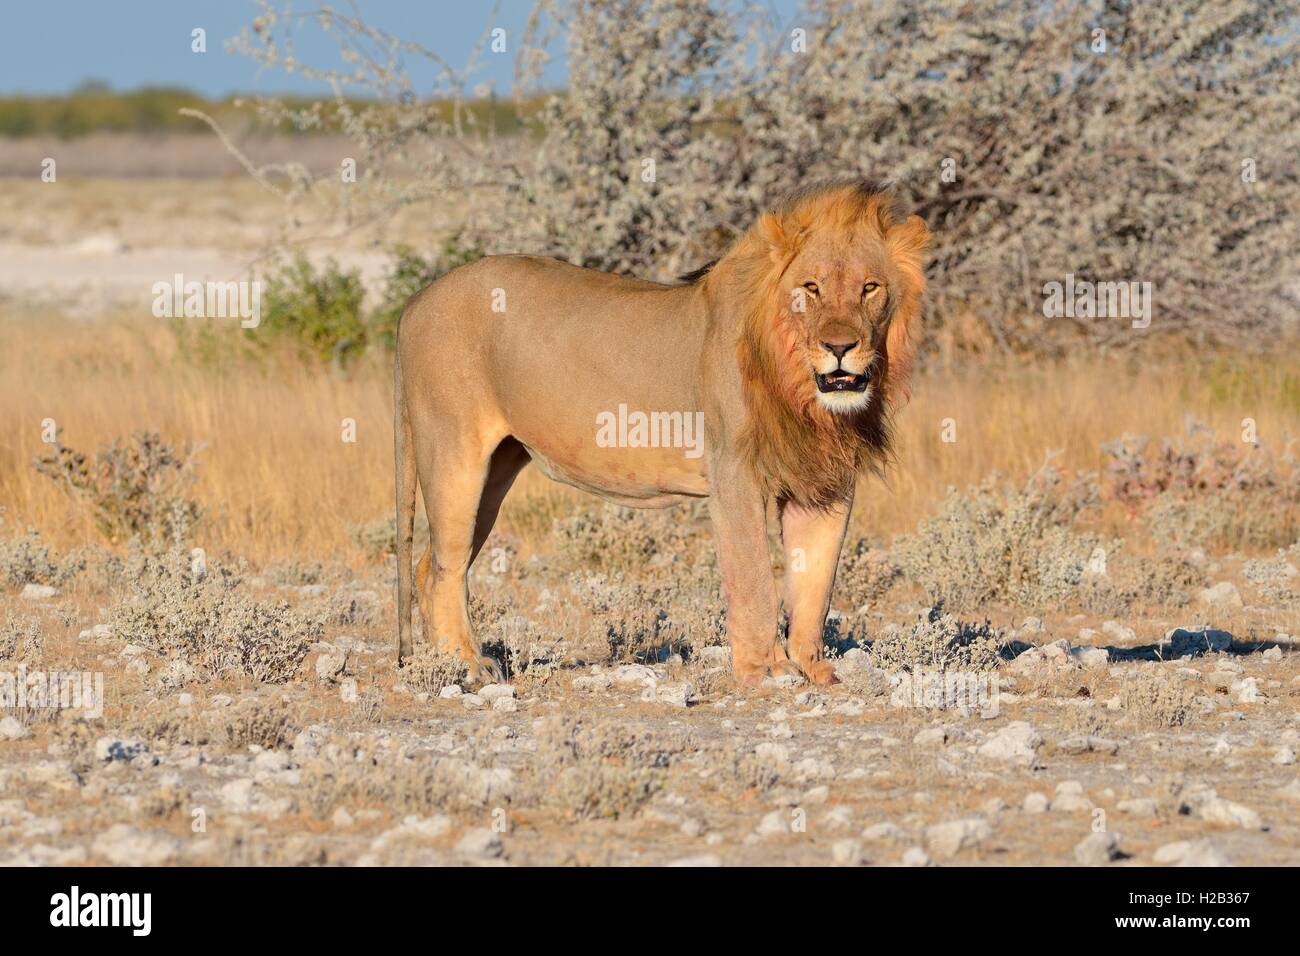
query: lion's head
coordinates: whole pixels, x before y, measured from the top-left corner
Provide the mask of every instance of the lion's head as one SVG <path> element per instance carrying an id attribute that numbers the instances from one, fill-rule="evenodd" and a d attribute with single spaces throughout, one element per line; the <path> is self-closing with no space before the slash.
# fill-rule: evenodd
<path id="1" fill-rule="evenodd" d="M 738 349 L 749 414 L 742 440 L 757 470 L 772 491 L 806 504 L 825 504 L 842 496 L 862 468 L 877 466 L 889 449 L 889 413 L 907 393 L 907 378 L 925 285 L 922 256 L 930 235 L 919 216 L 901 217 L 888 193 L 866 182 L 815 185 L 795 192 L 771 212 L 762 216 L 718 265 L 715 282 L 729 274 L 739 287 L 731 301 L 740 303 L 742 323 Z"/>

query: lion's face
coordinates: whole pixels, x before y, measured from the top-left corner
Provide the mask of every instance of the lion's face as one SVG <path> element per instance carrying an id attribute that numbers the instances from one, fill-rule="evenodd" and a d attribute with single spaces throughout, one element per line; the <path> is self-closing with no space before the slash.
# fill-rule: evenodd
<path id="1" fill-rule="evenodd" d="M 784 274 L 791 326 L 797 333 L 796 347 L 814 382 L 818 401 L 831 411 L 846 415 L 865 408 L 871 400 L 876 377 L 880 374 L 878 359 L 893 307 L 900 298 L 900 277 L 882 237 L 870 234 L 849 244 L 831 237 L 813 238 L 805 243 Z"/>

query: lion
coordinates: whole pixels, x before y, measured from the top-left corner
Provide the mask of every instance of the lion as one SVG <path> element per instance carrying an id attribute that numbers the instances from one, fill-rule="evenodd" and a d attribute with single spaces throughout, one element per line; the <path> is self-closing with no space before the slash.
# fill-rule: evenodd
<path id="1" fill-rule="evenodd" d="M 395 365 L 395 423 L 399 666 L 412 652 L 412 546 L 418 481 L 432 538 L 416 569 L 425 642 L 461 655 L 473 681 L 500 680 L 499 665 L 483 654 L 469 617 L 467 575 L 515 478 L 532 461 L 549 477 L 622 505 L 654 509 L 706 497 L 718 553 L 734 677 L 745 687 L 770 676 L 799 673 L 818 685 L 836 681 L 821 637 L 859 474 L 880 469 L 891 451 L 891 416 L 904 399 L 925 286 L 923 257 L 931 236 L 920 216 L 902 216 L 890 194 L 869 182 L 843 181 L 802 188 L 764 214 L 714 263 L 672 285 L 589 270 L 541 256 L 487 256 L 449 272 L 412 297 L 399 320 Z M 789 629 L 780 641 L 778 597 L 766 532 L 768 504 L 774 502 L 785 558 Z M 664 441 L 628 438 L 625 408 L 660 414 Z M 702 422 L 702 452 L 681 448 L 679 422 Z"/>

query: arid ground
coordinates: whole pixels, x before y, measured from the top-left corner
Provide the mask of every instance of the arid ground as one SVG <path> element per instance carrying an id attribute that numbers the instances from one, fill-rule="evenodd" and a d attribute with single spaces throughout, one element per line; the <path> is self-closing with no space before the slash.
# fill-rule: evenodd
<path id="1" fill-rule="evenodd" d="M 103 715 L 11 694 L 0 718 L 0 862 L 7 864 L 491 864 L 1250 865 L 1300 862 L 1300 461 L 1300 376 L 1295 356 L 1177 350 L 1036 359 L 989 358 L 937 341 L 899 420 L 899 455 L 884 479 L 863 479 L 825 637 L 843 683 L 823 689 L 782 681 L 742 694 L 730 678 L 713 546 L 702 508 L 646 513 L 608 507 L 525 471 L 472 575 L 473 615 L 508 684 L 470 688 L 455 662 L 425 649 L 401 672 L 395 666 L 390 375 L 382 348 L 343 369 L 251 341 L 227 320 L 158 320 L 149 315 L 150 284 L 175 272 L 228 279 L 253 262 L 280 214 L 274 198 L 243 179 L 78 178 L 70 169 L 57 185 L 10 177 L 0 191 L 0 669 L 10 683 L 49 673 L 102 675 Z M 389 258 L 363 231 L 304 238 L 315 260 L 334 254 L 372 289 Z M 453 204 L 428 217 L 404 216 L 383 238 L 427 246 L 457 215 Z"/>

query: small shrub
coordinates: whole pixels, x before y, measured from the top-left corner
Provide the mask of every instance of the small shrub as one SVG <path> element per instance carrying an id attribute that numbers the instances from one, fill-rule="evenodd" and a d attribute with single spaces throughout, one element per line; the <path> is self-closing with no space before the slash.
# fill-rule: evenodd
<path id="1" fill-rule="evenodd" d="M 1183 726 L 1193 719 L 1195 694 L 1189 683 L 1176 676 L 1169 676 L 1152 667 L 1142 669 L 1137 675 L 1126 680 L 1121 690 L 1121 704 L 1128 719 L 1137 725 L 1164 729 Z"/>
<path id="2" fill-rule="evenodd" d="M 1300 540 L 1287 549 L 1278 551 L 1274 558 L 1247 561 L 1243 568 L 1243 576 L 1259 593 L 1265 600 L 1278 605 L 1289 606 L 1300 602 Z"/>
<path id="3" fill-rule="evenodd" d="M 848 694 L 868 700 L 889 695 L 892 689 L 892 684 L 886 671 L 877 666 L 863 666 L 861 667 L 846 667 L 836 670 L 836 674 Z M 891 656 L 886 652 L 885 657 Z"/>
<path id="4" fill-rule="evenodd" d="M 864 539 L 859 539 L 851 548 L 847 548 L 841 557 L 836 574 L 836 589 L 853 609 L 859 609 L 876 603 L 902 579 L 903 571 L 888 552 L 881 548 L 873 547 Z"/>
<path id="5" fill-rule="evenodd" d="M 657 661 L 692 648 L 725 643 L 725 617 L 716 591 L 696 581 L 658 584 L 635 579 L 620 573 L 607 575 L 574 573 L 569 576 L 569 585 L 576 598 L 589 607 L 596 627 L 608 648 L 610 659 L 618 661 Z"/>
<path id="6" fill-rule="evenodd" d="M 25 534 L 14 538 L 0 539 L 0 581 L 10 586 L 19 587 L 29 583 L 60 585 L 75 577 L 85 566 L 85 560 L 75 554 L 61 560 L 55 557 L 36 530 L 28 529 Z"/>
<path id="7" fill-rule="evenodd" d="M 1183 607 L 1189 603 L 1195 590 L 1206 585 L 1205 571 L 1183 555 L 1161 551 L 1151 556 L 1135 556 L 1119 552 L 1109 557 L 1107 575 L 1089 575 L 1079 587 L 1079 603 L 1087 611 L 1104 614 L 1124 614 L 1136 608 L 1154 606 Z"/>
<path id="8" fill-rule="evenodd" d="M 230 709 L 223 722 L 223 737 L 226 744 L 233 749 L 244 750 L 253 745 L 269 750 L 287 748 L 292 742 L 298 730 L 284 709 L 269 702 L 256 700 L 239 704 Z"/>
<path id="9" fill-rule="evenodd" d="M 506 769 L 483 768 L 460 758 L 432 757 L 426 753 L 410 755 L 405 753 L 349 746 L 347 761 L 310 761 L 303 766 L 301 784 L 296 790 L 307 805 L 318 817 L 325 818 L 338 805 L 381 806 L 395 815 L 445 813 L 451 810 L 477 810 L 487 806 L 502 806 L 512 801 L 513 775 Z"/>
<path id="10" fill-rule="evenodd" d="M 0 630 L 0 661 L 35 661 L 40 659 L 43 649 L 43 638 L 37 618 L 29 615 L 8 615 Z"/>
<path id="11" fill-rule="evenodd" d="M 1040 607 L 1074 599 L 1094 550 L 1101 544 L 1097 537 L 1072 531 L 1071 523 L 1094 503 L 1093 487 L 1084 480 L 1061 492 L 1061 473 L 1047 465 L 1019 488 L 1001 489 L 996 475 L 966 493 L 950 491 L 938 514 L 924 520 L 916 533 L 899 537 L 892 552 L 907 577 L 922 586 L 929 598 L 961 611 L 998 600 Z"/>
<path id="12" fill-rule="evenodd" d="M 333 259 L 327 260 L 318 273 L 306 257 L 300 255 L 267 279 L 260 326 L 247 332 L 249 337 L 281 337 L 296 343 L 302 350 L 324 361 L 333 361 L 340 365 L 366 350 L 369 332 L 362 313 L 363 288 L 358 272 L 342 271 Z"/>
<path id="13" fill-rule="evenodd" d="M 659 790 L 663 783 L 654 771 L 643 768 L 588 763 L 565 768 L 559 775 L 553 796 L 553 801 L 576 819 L 618 818 L 633 814 Z"/>
<path id="14" fill-rule="evenodd" d="M 197 580 L 191 572 L 189 556 L 179 550 L 153 555 L 133 555 L 127 576 L 133 581 L 131 597 L 111 608 L 108 619 L 115 635 L 153 650 L 169 660 L 180 661 L 192 667 L 203 680 L 232 674 L 270 683 L 283 683 L 293 678 L 323 628 L 320 618 L 295 611 L 285 602 L 258 603 L 242 592 L 242 575 L 209 559 L 207 573 Z"/>
<path id="15" fill-rule="evenodd" d="M 559 769 L 558 775 L 548 780 L 538 780 L 540 801 L 558 807 L 577 819 L 615 818 L 632 814 L 662 787 L 661 771 L 679 755 L 696 750 L 698 745 L 690 733 L 672 734 L 653 733 L 630 724 L 600 722 L 594 723 L 556 716 L 548 719 L 537 734 L 537 766 Z"/>
<path id="16" fill-rule="evenodd" d="M 1266 446 L 1219 440 L 1211 428 L 1191 422 L 1183 436 L 1163 438 L 1155 444 L 1146 436 L 1126 434 L 1101 446 L 1107 461 L 1103 472 L 1103 495 L 1133 509 L 1144 508 L 1146 520 L 1155 535 L 1183 546 L 1224 549 L 1272 547 L 1289 544 L 1300 532 L 1300 467 L 1292 455 L 1275 456 Z"/>
<path id="17" fill-rule="evenodd" d="M 421 643 L 416 645 L 414 654 L 406 661 L 401 673 L 401 678 L 413 692 L 437 695 L 443 687 L 463 684 L 467 675 L 467 663 L 458 656 L 442 652 Z"/>
<path id="18" fill-rule="evenodd" d="M 670 509 L 635 509 L 609 504 L 596 509 L 586 509 L 556 522 L 553 541 L 561 559 L 574 569 L 639 574 L 672 566 L 710 566 L 717 562 L 707 521 L 707 507 L 694 503 Z"/>
<path id="19" fill-rule="evenodd" d="M 295 558 L 271 563 L 263 569 L 262 575 L 271 584 L 283 587 L 296 587 L 345 581 L 350 577 L 350 571 L 344 566 L 335 562 L 305 562 Z"/>
<path id="20" fill-rule="evenodd" d="M 923 619 L 907 629 L 894 624 L 887 625 L 873 643 L 871 649 L 872 663 L 886 673 L 952 670 L 985 671 L 992 670 L 1000 664 L 1001 634 L 986 622 L 978 625 L 960 621 L 952 615 L 943 613 L 942 604 L 936 604 Z"/>
<path id="21" fill-rule="evenodd" d="M 60 483 L 74 498 L 89 506 L 96 527 L 109 541 L 117 542 L 137 535 L 153 544 L 180 544 L 201 515 L 200 505 L 185 494 L 194 479 L 198 447 L 189 446 L 179 449 L 163 440 L 158 433 L 136 432 L 128 442 L 117 439 L 97 450 L 91 458 L 58 442 L 52 452 L 35 460 L 36 471 Z"/>

